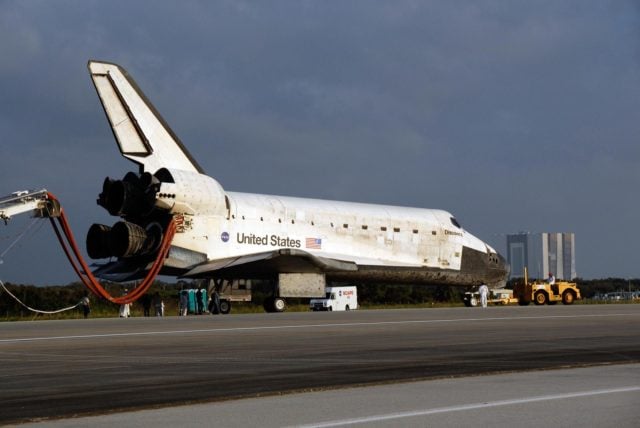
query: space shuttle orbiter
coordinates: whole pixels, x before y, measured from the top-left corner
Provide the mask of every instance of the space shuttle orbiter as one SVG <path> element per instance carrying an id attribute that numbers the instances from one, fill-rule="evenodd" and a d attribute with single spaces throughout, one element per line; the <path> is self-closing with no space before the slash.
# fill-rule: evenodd
<path id="1" fill-rule="evenodd" d="M 127 173 L 120 181 L 106 178 L 97 203 L 121 219 L 112 226 L 94 224 L 87 234 L 87 251 L 93 259 L 112 259 L 94 272 L 97 276 L 113 280 L 126 280 L 141 277 L 152 263 L 166 227 L 172 218 L 176 221 L 177 230 L 161 274 L 191 278 L 244 279 L 258 278 L 275 280 L 272 310 L 284 310 L 284 297 L 316 297 L 324 295 L 326 281 L 468 285 L 504 283 L 508 274 L 508 264 L 494 249 L 462 228 L 451 214 L 442 210 L 379 205 L 231 192 L 224 189 L 219 182 L 205 173 L 125 70 L 116 64 L 90 60 L 88 67 L 121 153 L 139 166 L 138 171 Z"/>

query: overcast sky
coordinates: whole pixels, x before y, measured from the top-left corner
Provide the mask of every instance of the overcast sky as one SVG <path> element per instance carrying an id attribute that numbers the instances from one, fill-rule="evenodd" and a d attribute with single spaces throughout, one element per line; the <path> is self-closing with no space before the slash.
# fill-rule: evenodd
<path id="1" fill-rule="evenodd" d="M 578 276 L 585 278 L 639 277 L 640 91 L 640 7 L 637 1 L 284 1 L 146 1 L 34 1 L 0 0 L 0 195 L 27 188 L 46 187 L 60 198 L 81 244 L 91 223 L 115 223 L 95 201 L 106 176 L 120 178 L 135 166 L 120 155 L 86 68 L 89 58 L 115 62 L 127 69 L 204 169 L 228 190 L 444 209 L 454 213 L 464 228 L 503 251 L 507 232 L 575 232 Z M 4 255 L 0 280 L 19 283 L 63 284 L 76 279 L 46 222 Z M 26 215 L 0 226 L 0 255 L 31 221 Z"/>

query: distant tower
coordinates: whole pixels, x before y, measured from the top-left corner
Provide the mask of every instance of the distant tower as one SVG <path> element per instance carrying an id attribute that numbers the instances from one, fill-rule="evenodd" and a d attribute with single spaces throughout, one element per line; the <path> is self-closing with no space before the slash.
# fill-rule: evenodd
<path id="1" fill-rule="evenodd" d="M 529 278 L 546 278 L 550 271 L 559 279 L 571 280 L 577 277 L 575 255 L 575 233 L 521 233 L 507 235 L 507 259 L 511 267 L 510 278 L 523 276 L 524 267 L 527 266 Z"/>

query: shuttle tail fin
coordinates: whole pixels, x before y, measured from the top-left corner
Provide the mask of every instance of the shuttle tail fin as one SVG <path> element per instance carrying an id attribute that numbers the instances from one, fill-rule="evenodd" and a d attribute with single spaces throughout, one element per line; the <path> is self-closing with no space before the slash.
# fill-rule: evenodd
<path id="1" fill-rule="evenodd" d="M 92 80 L 97 91 L 122 155 L 140 165 L 142 170 L 153 173 L 162 167 L 203 173 L 202 169 L 189 153 L 178 138 L 142 92 L 134 81 L 123 68 L 115 64 L 98 61 L 89 61 L 88 66 Z"/>

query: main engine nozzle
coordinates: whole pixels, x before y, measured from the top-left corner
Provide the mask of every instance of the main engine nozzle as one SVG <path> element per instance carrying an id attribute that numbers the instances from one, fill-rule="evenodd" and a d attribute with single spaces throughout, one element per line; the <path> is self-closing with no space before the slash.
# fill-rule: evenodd
<path id="1" fill-rule="evenodd" d="M 97 203 L 106 209 L 111 215 L 118 216 L 138 216 L 146 214 L 151 211 L 154 205 L 155 193 L 151 186 L 158 180 L 154 180 L 152 174 L 146 173 L 140 177 L 134 173 L 128 172 L 122 180 L 113 180 L 108 177 L 104 180 L 102 193 L 100 193 Z"/>
<path id="2" fill-rule="evenodd" d="M 125 221 L 121 221 L 116 223 L 113 227 L 97 224 L 93 224 L 89 230 L 86 243 L 87 251 L 91 258 L 128 257 L 150 254 L 157 250 L 162 240 L 163 230 L 161 226 L 157 223 L 151 223 L 145 228 L 137 224 Z"/>
<path id="3" fill-rule="evenodd" d="M 88 231 L 86 242 L 87 254 L 93 259 L 107 258 L 112 256 L 109 243 L 111 227 L 100 224 L 93 224 Z"/>

